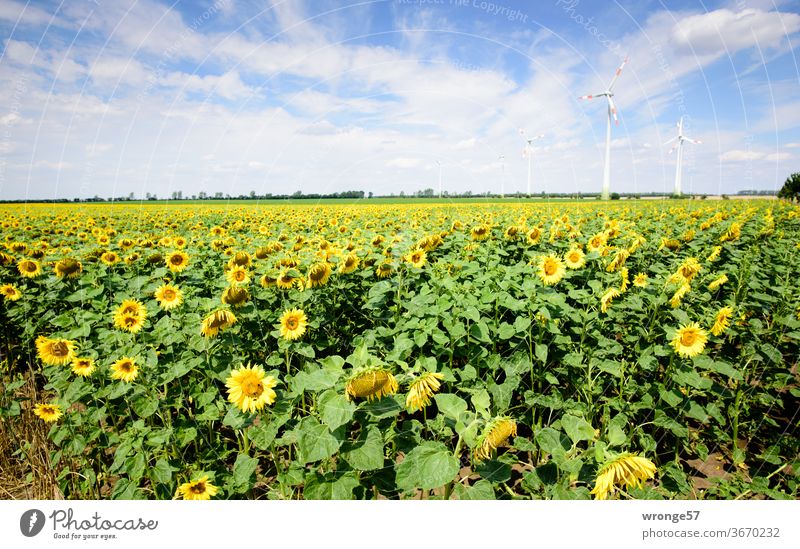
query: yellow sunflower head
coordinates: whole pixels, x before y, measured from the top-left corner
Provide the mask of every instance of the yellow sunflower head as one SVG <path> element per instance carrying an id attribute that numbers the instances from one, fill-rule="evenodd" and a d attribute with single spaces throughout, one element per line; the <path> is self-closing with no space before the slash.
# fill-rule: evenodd
<path id="1" fill-rule="evenodd" d="M 215 337 L 220 331 L 228 328 L 238 321 L 237 320 L 233 313 L 224 309 L 218 309 L 210 314 L 203 320 L 201 328 L 201 335 L 208 337 Z"/>
<path id="2" fill-rule="evenodd" d="M 564 258 L 564 262 L 568 268 L 573 269 L 579 269 L 585 265 L 585 254 L 582 249 L 576 248 L 572 248 L 565 254 Z"/>
<path id="3" fill-rule="evenodd" d="M 113 363 L 111 367 L 111 378 L 114 379 L 126 382 L 131 382 L 135 380 L 138 375 L 139 370 L 134 358 L 128 357 L 123 357 Z"/>
<path id="4" fill-rule="evenodd" d="M 79 376 L 84 377 L 88 377 L 94 372 L 95 368 L 94 360 L 90 358 L 86 357 L 74 357 L 71 364 L 72 368 L 72 372 Z"/>
<path id="5" fill-rule="evenodd" d="M 187 268 L 189 261 L 189 256 L 184 252 L 179 250 L 171 253 L 167 255 L 165 262 L 167 267 L 174 272 L 181 272 Z"/>
<path id="6" fill-rule="evenodd" d="M 42 274 L 42 270 L 40 265 L 37 261 L 30 259 L 26 259 L 21 261 L 17 263 L 17 268 L 19 272 L 23 277 L 30 278 L 35 278 Z"/>
<path id="7" fill-rule="evenodd" d="M 424 266 L 427 260 L 427 255 L 425 251 L 421 249 L 416 249 L 407 254 L 405 258 L 406 261 L 416 268 L 420 268 Z"/>
<path id="8" fill-rule="evenodd" d="M 553 255 L 548 255 L 540 258 L 538 265 L 537 273 L 542 282 L 546 285 L 553 285 L 559 282 L 563 277 L 566 271 L 564 264 L 559 258 Z"/>
<path id="9" fill-rule="evenodd" d="M 471 236 L 473 240 L 477 240 L 479 241 L 487 239 L 490 235 L 490 229 L 489 225 L 485 224 L 481 224 L 476 226 L 471 229 Z"/>
<path id="10" fill-rule="evenodd" d="M 181 305 L 183 301 L 183 294 L 179 287 L 168 284 L 164 284 L 155 291 L 154 296 L 160 307 L 164 310 L 171 310 Z"/>
<path id="11" fill-rule="evenodd" d="M 690 358 L 703 352 L 707 339 L 707 334 L 705 330 L 700 327 L 698 323 L 694 322 L 680 327 L 677 331 L 671 342 L 676 352 L 681 356 Z"/>
<path id="12" fill-rule="evenodd" d="M 339 272 L 346 274 L 350 273 L 354 271 L 358 268 L 359 264 L 359 260 L 358 256 L 354 253 L 349 253 L 341 262 L 339 266 Z"/>
<path id="13" fill-rule="evenodd" d="M 406 406 L 409 411 L 413 412 L 424 408 L 429 405 L 434 394 L 440 389 L 441 385 L 440 381 L 445 377 L 442 374 L 433 372 L 426 372 L 412 381 L 409 387 L 409 391 L 406 400 Z"/>
<path id="14" fill-rule="evenodd" d="M 66 258 L 56 262 L 54 269 L 56 274 L 60 278 L 64 277 L 71 278 L 77 278 L 82 273 L 82 264 L 78 260 L 71 258 Z"/>
<path id="15" fill-rule="evenodd" d="M 75 343 L 72 341 L 64 339 L 51 339 L 44 336 L 39 336 L 36 341 L 37 355 L 44 364 L 57 366 L 70 363 L 74 357 Z"/>
<path id="16" fill-rule="evenodd" d="M 325 285 L 328 281 L 331 275 L 332 269 L 330 264 L 326 262 L 319 262 L 311 266 L 308 271 L 308 283 L 309 287 L 317 287 Z"/>
<path id="17" fill-rule="evenodd" d="M 248 364 L 232 371 L 225 383 L 227 388 L 228 401 L 245 413 L 254 413 L 261 410 L 264 406 L 273 404 L 277 396 L 273 388 L 277 385 L 277 381 L 274 377 L 265 375 L 264 369 L 259 366 L 252 366 Z"/>
<path id="18" fill-rule="evenodd" d="M 612 300 L 620 296 L 620 291 L 616 288 L 609 288 L 603 295 L 601 298 L 601 312 L 606 313 L 611 304 Z"/>
<path id="19" fill-rule="evenodd" d="M 240 307 L 246 304 L 250 298 L 250 294 L 246 288 L 239 286 L 231 286 L 225 289 L 221 297 L 222 304 L 227 304 L 236 307 Z"/>
<path id="20" fill-rule="evenodd" d="M 595 486 L 591 493 L 598 500 L 604 500 L 615 493 L 617 487 L 629 488 L 633 486 L 639 487 L 646 480 L 654 477 L 657 468 L 649 459 L 631 454 L 623 454 L 601 467 L 595 482 Z"/>
<path id="21" fill-rule="evenodd" d="M 380 278 L 387 278 L 391 276 L 394 271 L 394 267 L 393 263 L 389 261 L 386 261 L 378 265 L 375 272 L 376 276 Z"/>
<path id="22" fill-rule="evenodd" d="M 481 434 L 476 443 L 474 454 L 476 461 L 482 461 L 491 458 L 493 452 L 498 448 L 507 442 L 509 438 L 517 435 L 517 424 L 513 419 L 503 416 L 499 416 L 488 423 Z"/>
<path id="23" fill-rule="evenodd" d="M 101 262 L 105 264 L 110 266 L 119 263 L 120 259 L 119 255 L 114 252 L 105 252 L 100 255 Z"/>
<path id="24" fill-rule="evenodd" d="M 57 421 L 63 414 L 59 405 L 54 403 L 39 403 L 34 408 L 34 414 L 45 422 L 49 423 Z"/>
<path id="25" fill-rule="evenodd" d="M 219 488 L 210 482 L 208 476 L 204 475 L 197 479 L 181 484 L 178 488 L 175 495 L 175 499 L 192 500 L 208 500 L 218 494 Z"/>
<path id="26" fill-rule="evenodd" d="M 22 297 L 22 293 L 13 284 L 7 283 L 0 286 L 0 294 L 3 295 L 4 299 L 11 301 L 17 301 Z"/>
<path id="27" fill-rule="evenodd" d="M 648 283 L 648 275 L 645 273 L 639 273 L 634 277 L 633 284 L 634 286 L 642 288 L 646 287 Z"/>
<path id="28" fill-rule="evenodd" d="M 383 398 L 385 396 L 396 394 L 399 388 L 396 380 L 392 374 L 387 368 L 376 366 L 359 369 L 350 376 L 344 391 L 349 401 L 355 398 L 365 398 L 369 401 Z"/>
<path id="29" fill-rule="evenodd" d="M 280 319 L 280 324 L 279 328 L 281 336 L 285 339 L 290 341 L 298 339 L 306 332 L 307 326 L 307 318 L 304 312 L 299 309 L 291 309 L 284 312 Z"/>
<path id="30" fill-rule="evenodd" d="M 246 268 L 238 265 L 233 265 L 226 274 L 226 279 L 231 286 L 238 285 L 247 285 L 250 281 L 250 275 Z"/>
<path id="31" fill-rule="evenodd" d="M 724 306 L 716 314 L 714 323 L 710 331 L 715 336 L 719 336 L 726 331 L 730 324 L 730 321 L 734 312 L 733 308 L 729 306 Z"/>

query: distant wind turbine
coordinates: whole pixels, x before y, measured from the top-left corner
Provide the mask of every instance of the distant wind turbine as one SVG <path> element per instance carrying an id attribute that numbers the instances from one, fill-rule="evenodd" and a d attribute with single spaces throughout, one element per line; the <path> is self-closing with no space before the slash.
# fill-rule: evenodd
<path id="1" fill-rule="evenodd" d="M 500 154 L 498 158 L 501 164 L 501 198 L 504 198 L 505 192 L 505 155 Z"/>
<path id="2" fill-rule="evenodd" d="M 682 194 L 681 188 L 682 166 L 682 149 L 684 141 L 694 144 L 701 144 L 702 142 L 683 135 L 683 119 L 682 115 L 677 124 L 678 135 L 667 141 L 665 145 L 670 143 L 676 141 L 675 145 L 670 149 L 669 154 L 671 154 L 677 150 L 676 163 L 676 169 L 674 194 L 678 196 Z"/>
<path id="3" fill-rule="evenodd" d="M 601 199 L 606 200 L 609 198 L 610 184 L 610 156 L 611 134 L 611 120 L 613 116 L 615 124 L 618 124 L 617 110 L 612 98 L 614 95 L 612 91 L 614 85 L 621 73 L 628 60 L 627 56 L 619 67 L 607 88 L 604 92 L 591 95 L 581 96 L 580 99 L 585 99 L 589 100 L 599 97 L 606 97 L 607 101 L 607 123 L 603 185 Z"/>
<path id="4" fill-rule="evenodd" d="M 441 200 L 442 196 L 442 164 L 440 160 L 436 160 L 436 162 L 438 166 L 438 196 Z"/>
<path id="5" fill-rule="evenodd" d="M 524 129 L 520 128 L 519 132 L 526 143 L 525 147 L 523 150 L 523 158 L 527 158 L 528 162 L 527 183 L 527 195 L 531 196 L 531 165 L 533 153 L 533 142 L 544 137 L 544 133 L 530 138 L 527 137 Z"/>

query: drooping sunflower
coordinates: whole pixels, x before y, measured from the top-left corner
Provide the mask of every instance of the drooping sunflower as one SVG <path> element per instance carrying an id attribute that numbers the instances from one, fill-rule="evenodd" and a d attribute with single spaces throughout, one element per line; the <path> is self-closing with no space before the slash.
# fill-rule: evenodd
<path id="1" fill-rule="evenodd" d="M 259 366 L 252 366 L 248 364 L 232 371 L 225 383 L 227 388 L 228 400 L 245 413 L 254 413 L 261 410 L 264 406 L 273 404 L 277 396 L 273 388 L 277 385 L 277 381 L 274 377 L 265 375 L 263 368 Z"/>
<path id="2" fill-rule="evenodd" d="M 676 308 L 680 306 L 683 298 L 691 289 L 690 283 L 686 282 L 679 287 L 672 296 L 670 300 L 670 304 L 672 308 Z"/>
<path id="3" fill-rule="evenodd" d="M 540 258 L 538 265 L 537 273 L 539 277 L 545 285 L 553 285 L 559 282 L 563 277 L 566 271 L 564 264 L 557 256 L 552 255 L 548 255 Z"/>
<path id="4" fill-rule="evenodd" d="M 730 324 L 730 320 L 734 312 L 733 308 L 729 306 L 724 306 L 716 314 L 714 323 L 710 331 L 714 336 L 718 336 L 725 332 Z"/>
<path id="5" fill-rule="evenodd" d="M 164 310 L 171 310 L 181 305 L 183 301 L 183 294 L 179 287 L 168 284 L 164 284 L 155 291 L 154 296 L 160 307 Z"/>
<path id="6" fill-rule="evenodd" d="M 648 285 L 648 275 L 645 273 L 639 273 L 634 277 L 633 284 L 634 286 L 643 288 Z"/>
<path id="7" fill-rule="evenodd" d="M 52 403 L 38 403 L 34 408 L 34 414 L 45 422 L 49 423 L 57 421 L 63 414 L 59 405 Z"/>
<path id="8" fill-rule="evenodd" d="M 392 374 L 388 369 L 378 366 L 374 366 L 358 370 L 352 374 L 347 383 L 345 389 L 346 396 L 349 401 L 355 398 L 365 398 L 369 401 L 383 398 L 383 397 L 395 394 L 398 390 L 398 383 Z"/>
<path id="9" fill-rule="evenodd" d="M 537 244 L 541 240 L 542 232 L 539 227 L 533 227 L 528 231 L 526 236 L 526 240 L 529 245 L 533 245 Z"/>
<path id="10" fill-rule="evenodd" d="M 36 340 L 37 355 L 44 364 L 57 366 L 67 364 L 73 360 L 75 348 L 75 342 L 64 339 L 51 339 L 40 335 Z"/>
<path id="11" fill-rule="evenodd" d="M 389 261 L 382 262 L 384 263 L 379 264 L 375 271 L 376 276 L 383 279 L 390 277 L 394 271 L 394 267 L 393 263 Z"/>
<path id="12" fill-rule="evenodd" d="M 343 274 L 348 274 L 354 271 L 358 268 L 360 262 L 358 256 L 354 253 L 349 253 L 341 262 L 338 268 L 339 272 Z"/>
<path id="13" fill-rule="evenodd" d="M 218 493 L 219 488 L 210 482 L 208 476 L 205 475 L 197 479 L 180 485 L 177 490 L 175 495 L 175 499 L 180 498 L 184 500 L 209 500 Z"/>
<path id="14" fill-rule="evenodd" d="M 42 269 L 40 265 L 37 261 L 30 259 L 26 259 L 21 261 L 17 263 L 17 268 L 19 272 L 23 277 L 30 278 L 35 278 L 42 274 Z"/>
<path id="15" fill-rule="evenodd" d="M 331 265 L 326 261 L 315 263 L 309 268 L 307 276 L 308 286 L 312 288 L 315 287 L 319 287 L 325 285 L 328 281 L 331 275 L 332 270 Z"/>
<path id="16" fill-rule="evenodd" d="M 230 268 L 226 274 L 226 279 L 231 286 L 238 285 L 247 285 L 250 281 L 250 275 L 246 268 L 238 265 L 235 265 Z"/>
<path id="17" fill-rule="evenodd" d="M 260 283 L 263 287 L 267 288 L 270 287 L 275 286 L 277 282 L 277 278 L 269 275 L 268 274 L 264 274 L 260 279 Z"/>
<path id="18" fill-rule="evenodd" d="M 490 229 L 489 225 L 485 224 L 481 224 L 476 226 L 471 229 L 471 238 L 474 240 L 481 241 L 487 239 L 490 235 Z"/>
<path id="19" fill-rule="evenodd" d="M 595 251 L 602 251 L 606 244 L 608 238 L 606 233 L 597 233 L 591 237 L 587 243 L 587 248 L 590 252 Z"/>
<path id="20" fill-rule="evenodd" d="M 617 270 L 623 266 L 630 255 L 630 252 L 626 249 L 620 249 L 615 253 L 613 258 L 606 268 L 606 272 L 613 272 Z"/>
<path id="21" fill-rule="evenodd" d="M 22 293 L 12 284 L 8 283 L 0 286 L 0 292 L 6 300 L 13 301 L 17 301 L 22 297 Z"/>
<path id="22" fill-rule="evenodd" d="M 601 298 L 601 312 L 606 313 L 611 304 L 612 300 L 620 296 L 621 295 L 618 289 L 612 287 L 605 292 Z"/>
<path id="23" fill-rule="evenodd" d="M 189 261 L 189 256 L 184 252 L 179 250 L 171 253 L 166 257 L 166 265 L 171 271 L 176 272 L 181 272 L 187 268 Z"/>
<path id="24" fill-rule="evenodd" d="M 406 400 L 406 406 L 409 411 L 413 412 L 426 407 L 429 405 L 434 394 L 440 389 L 441 385 L 440 381 L 445 378 L 442 374 L 435 372 L 426 372 L 412 381 L 409 387 L 409 391 Z"/>
<path id="25" fill-rule="evenodd" d="M 671 342 L 676 352 L 681 356 L 690 358 L 703 352 L 707 339 L 706 331 L 700 327 L 698 323 L 694 322 L 680 327 L 677 331 Z"/>
<path id="26" fill-rule="evenodd" d="M 619 289 L 621 293 L 626 292 L 629 284 L 629 271 L 627 267 L 624 267 L 619 270 L 621 280 Z"/>
<path id="27" fill-rule="evenodd" d="M 564 258 L 564 262 L 568 268 L 573 269 L 579 269 L 585 265 L 585 253 L 581 249 L 577 248 L 572 248 L 565 254 Z"/>
<path id="28" fill-rule="evenodd" d="M 482 461 L 491 458 L 493 452 L 498 448 L 507 442 L 509 438 L 517 435 L 517 426 L 516 421 L 506 416 L 501 416 L 494 419 L 487 424 L 479 438 L 477 440 L 474 454 L 476 461 Z"/>
<path id="29" fill-rule="evenodd" d="M 220 331 L 228 328 L 237 322 L 235 315 L 229 311 L 222 308 L 211 313 L 202 321 L 201 334 L 206 337 L 215 337 Z"/>
<path id="30" fill-rule="evenodd" d="M 305 333 L 307 325 L 307 318 L 304 312 L 299 309 L 289 309 L 284 312 L 280 319 L 280 333 L 283 338 L 290 341 L 298 339 Z"/>
<path id="31" fill-rule="evenodd" d="M 716 290 L 718 288 L 727 282 L 728 282 L 728 278 L 726 274 L 722 274 L 722 275 L 718 277 L 710 283 L 708 285 L 708 289 L 712 291 Z"/>
<path id="32" fill-rule="evenodd" d="M 116 310 L 113 316 L 114 324 L 119 329 L 133 333 L 138 333 L 142 328 L 146 319 L 146 308 L 142 303 L 137 300 L 125 299 Z"/>
<path id="33" fill-rule="evenodd" d="M 596 479 L 595 486 L 591 493 L 598 500 L 604 500 L 614 493 L 618 486 L 628 488 L 641 486 L 644 481 L 654 477 L 656 470 L 655 465 L 648 459 L 632 454 L 623 454 L 603 466 L 600 470 Z"/>
<path id="34" fill-rule="evenodd" d="M 56 262 L 54 269 L 56 275 L 60 278 L 64 277 L 71 278 L 77 278 L 82 273 L 82 266 L 81 262 L 73 258 L 65 258 Z"/>
<path id="35" fill-rule="evenodd" d="M 700 271 L 703 268 L 696 258 L 692 257 L 689 257 L 681 264 L 673 275 L 669 279 L 670 282 L 685 283 L 690 282 Z"/>
<path id="36" fill-rule="evenodd" d="M 421 249 L 416 249 L 408 253 L 405 257 L 405 261 L 409 263 L 416 268 L 422 268 L 427 261 L 427 255 L 425 251 Z"/>
<path id="37" fill-rule="evenodd" d="M 234 307 L 240 307 L 246 304 L 250 298 L 250 294 L 246 288 L 239 286 L 230 286 L 224 290 L 221 299 L 222 303 L 230 305 Z"/>
<path id="38" fill-rule="evenodd" d="M 79 376 L 84 377 L 88 377 L 94 372 L 95 368 L 94 360 L 90 358 L 86 357 L 74 357 L 71 364 L 72 368 L 72 372 Z"/>
<path id="39" fill-rule="evenodd" d="M 138 375 L 139 369 L 135 362 L 135 359 L 130 357 L 123 357 L 113 363 L 111 367 L 111 378 L 120 380 L 126 382 L 131 382 L 135 380 Z"/>
<path id="40" fill-rule="evenodd" d="M 707 258 L 708 263 L 709 262 L 714 262 L 718 259 L 721 254 L 722 248 L 721 246 L 715 246 L 712 250 L 712 251 Z"/>
<path id="41" fill-rule="evenodd" d="M 290 270 L 282 270 L 279 274 L 276 280 L 276 286 L 281 289 L 287 290 L 292 288 L 301 284 L 301 279 L 292 275 Z"/>

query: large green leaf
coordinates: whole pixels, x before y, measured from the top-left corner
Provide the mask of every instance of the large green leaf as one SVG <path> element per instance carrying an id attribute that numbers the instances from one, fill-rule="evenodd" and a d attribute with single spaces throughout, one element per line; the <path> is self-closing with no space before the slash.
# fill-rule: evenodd
<path id="1" fill-rule="evenodd" d="M 299 458 L 302 463 L 308 463 L 321 460 L 332 456 L 338 449 L 341 443 L 330 431 L 327 426 L 318 422 L 316 418 L 308 417 L 302 420 L 295 429 L 295 433 L 297 437 L 297 443 L 300 454 Z"/>
<path id="2" fill-rule="evenodd" d="M 437 488 L 453 480 L 459 471 L 459 462 L 442 442 L 423 442 L 406 455 L 401 463 L 396 466 L 396 483 L 399 488 L 407 491 L 415 488 L 424 489 L 432 489 Z"/>

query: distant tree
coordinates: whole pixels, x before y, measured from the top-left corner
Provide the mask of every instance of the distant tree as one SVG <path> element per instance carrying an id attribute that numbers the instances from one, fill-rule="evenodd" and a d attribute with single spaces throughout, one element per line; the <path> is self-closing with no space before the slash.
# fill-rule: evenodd
<path id="1" fill-rule="evenodd" d="M 778 193 L 778 198 L 792 200 L 796 200 L 800 199 L 800 172 L 797 172 L 790 175 L 785 182 L 783 186 Z"/>
<path id="2" fill-rule="evenodd" d="M 373 198 L 373 192 L 369 191 L 371 192 L 368 192 L 368 197 L 369 199 Z"/>
<path id="3" fill-rule="evenodd" d="M 256 197 L 256 192 L 253 190 L 251 190 L 249 194 L 249 197 L 252 199 Z"/>
<path id="4" fill-rule="evenodd" d="M 611 193 L 610 198 L 612 200 L 620 200 L 621 197 L 619 193 L 615 192 L 613 193 Z"/>

